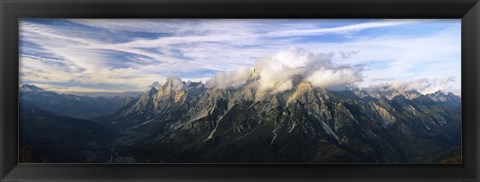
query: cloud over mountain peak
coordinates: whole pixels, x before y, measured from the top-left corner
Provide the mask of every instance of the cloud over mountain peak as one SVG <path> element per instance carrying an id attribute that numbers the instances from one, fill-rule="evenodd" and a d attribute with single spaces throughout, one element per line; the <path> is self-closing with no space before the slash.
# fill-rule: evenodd
<path id="1" fill-rule="evenodd" d="M 207 87 L 212 88 L 235 88 L 244 85 L 248 79 L 254 79 L 256 87 L 262 91 L 266 91 L 279 92 L 292 89 L 294 85 L 293 80 L 299 78 L 310 82 L 314 86 L 334 90 L 343 89 L 347 86 L 361 80 L 361 75 L 359 70 L 349 65 L 334 65 L 331 61 L 334 55 L 334 52 L 324 53 L 312 53 L 304 49 L 292 47 L 286 50 L 281 51 L 275 54 L 263 57 L 256 61 L 253 69 L 245 68 L 241 68 L 231 72 L 219 72 L 207 82 Z"/>

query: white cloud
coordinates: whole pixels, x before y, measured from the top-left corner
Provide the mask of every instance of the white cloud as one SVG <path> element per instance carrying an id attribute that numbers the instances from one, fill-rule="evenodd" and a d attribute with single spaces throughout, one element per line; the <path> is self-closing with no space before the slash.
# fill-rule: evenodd
<path id="1" fill-rule="evenodd" d="M 372 84 L 365 89 L 372 91 L 385 90 L 385 88 L 389 90 L 393 90 L 403 94 L 406 90 L 407 91 L 415 90 L 423 94 L 433 93 L 437 91 L 442 91 L 447 92 L 451 91 L 452 85 L 455 82 L 456 78 L 452 76 L 448 76 L 450 77 L 445 77 L 433 79 L 425 78 L 416 78 L 409 80 L 392 81 L 379 84 Z M 454 94 L 459 94 L 458 92 Z"/>
<path id="2" fill-rule="evenodd" d="M 71 73 L 66 71 L 63 67 L 59 66 L 55 66 L 55 64 L 47 64 L 40 59 L 36 59 L 31 57 L 20 57 L 20 74 L 21 72 L 20 79 L 23 80 L 33 80 L 43 82 L 67 82 L 71 81 L 75 76 Z"/>
<path id="3" fill-rule="evenodd" d="M 327 69 L 321 68 L 320 70 L 316 71 L 306 79 L 314 86 L 318 87 L 327 88 L 331 90 L 344 90 L 346 87 L 355 83 L 362 79 L 351 69 L 341 69 L 337 70 Z"/>
<path id="4" fill-rule="evenodd" d="M 274 93 L 288 90 L 293 88 L 295 79 L 300 79 L 308 81 L 314 86 L 332 90 L 345 89 L 346 86 L 361 80 L 361 76 L 349 65 L 335 66 L 331 63 L 331 58 L 335 55 L 332 53 L 320 53 L 314 54 L 302 49 L 293 47 L 269 56 L 258 59 L 253 70 L 246 68 L 242 68 L 230 73 L 220 72 L 215 75 L 211 80 L 207 82 L 207 87 L 219 88 L 223 89 L 232 87 L 236 88 L 245 84 L 249 79 L 256 82 L 256 86 L 260 91 L 264 92 L 268 91 Z"/>
<path id="5" fill-rule="evenodd" d="M 314 54 L 299 48 L 289 48 L 288 50 L 280 52 L 270 57 L 264 58 L 257 63 L 255 67 L 258 69 L 259 79 L 259 89 L 264 90 L 272 90 L 276 92 L 292 89 L 294 78 L 299 77 L 308 81 L 314 86 L 329 89 L 337 89 L 342 86 L 344 90 L 346 85 L 352 84 L 356 81 L 361 80 L 360 75 L 355 73 L 356 72 L 352 67 L 348 65 L 334 66 L 331 61 L 334 56 L 334 52 L 326 53 L 320 53 Z"/>
<path id="6" fill-rule="evenodd" d="M 214 75 L 211 79 L 206 82 L 206 87 L 209 88 L 225 89 L 230 88 L 237 88 L 244 85 L 247 81 L 252 73 L 250 69 L 246 67 L 242 67 L 232 72 L 219 72 Z"/>
<path id="7" fill-rule="evenodd" d="M 125 31 L 132 32 L 138 32 L 161 33 L 174 33 L 182 30 L 182 27 L 190 27 L 194 24 L 186 21 L 180 21 L 173 19 L 69 19 L 69 21 L 87 26 L 106 29 L 112 32 L 121 32 Z"/>
<path id="8" fill-rule="evenodd" d="M 200 70 L 218 71 L 218 79 L 209 83 L 219 87 L 243 84 L 247 72 L 234 73 L 238 68 L 247 67 L 252 71 L 254 65 L 257 72 L 263 76 L 259 81 L 264 89 L 278 88 L 284 90 L 292 87 L 291 79 L 293 75 L 301 75 L 316 85 L 322 87 L 339 88 L 351 84 L 362 86 L 381 83 L 378 79 L 408 80 L 414 77 L 422 77 L 433 79 L 445 76 L 452 76 L 456 78 L 451 89 L 460 90 L 460 43 L 459 26 L 420 37 L 411 36 L 408 32 L 404 34 L 391 36 L 379 35 L 368 37 L 355 35 L 357 31 L 385 27 L 392 27 L 409 24 L 414 25 L 422 23 L 426 20 L 382 20 L 323 29 L 318 23 L 323 20 L 177 20 L 173 19 L 143 20 L 130 19 L 122 20 L 95 20 L 77 19 L 70 22 L 108 30 L 113 34 L 103 39 L 110 39 L 125 32 L 138 32 L 163 33 L 157 38 L 136 38 L 120 43 L 115 43 L 94 37 L 88 37 L 93 33 L 66 27 L 45 25 L 21 21 L 20 27 L 21 31 L 20 38 L 37 44 L 57 59 L 49 60 L 37 55 L 23 55 L 20 61 L 26 76 L 21 77 L 27 81 L 67 82 L 72 80 L 88 84 L 110 83 L 115 84 L 126 84 L 138 90 L 142 90 L 156 80 L 163 84 L 167 76 L 175 76 L 180 73 L 182 78 L 194 81 L 207 81 L 206 75 L 196 76 L 187 75 Z M 292 36 L 327 35 L 349 37 L 347 42 L 330 42 L 316 41 L 300 42 Z M 134 62 L 111 57 L 108 53 L 113 51 L 138 55 Z M 284 51 L 290 47 L 303 47 L 318 54 Z M 343 65 L 363 65 L 364 70 L 361 75 L 352 67 Z M 128 65 L 128 68 L 116 68 L 115 64 Z M 371 67 L 383 62 L 384 68 Z M 268 68 L 263 64 L 270 64 L 272 68 Z M 332 81 L 322 79 L 329 76 Z M 415 71 L 420 65 L 423 69 Z M 377 64 L 371 65 L 372 60 Z M 57 61 L 56 65 L 50 64 Z"/>
<path id="9" fill-rule="evenodd" d="M 437 79 L 443 77 L 456 77 L 451 88 L 442 88 L 442 90 L 451 91 L 460 90 L 461 86 L 461 55 L 460 57 L 461 46 L 459 30 L 460 26 L 455 28 L 450 28 L 449 31 L 444 31 L 419 37 L 404 37 L 403 35 L 383 36 L 367 39 L 360 39 L 347 42 L 335 43 L 312 43 L 304 44 L 305 47 L 309 47 L 313 52 L 317 50 L 342 52 L 355 51 L 356 53 L 347 57 L 337 56 L 333 57 L 332 62 L 338 64 L 349 63 L 353 65 L 362 65 L 364 69 L 362 82 L 356 83 L 360 87 L 367 87 L 372 84 L 383 84 L 385 79 L 394 81 L 397 80 L 406 81 L 420 77 L 431 79 Z"/>
<path id="10" fill-rule="evenodd" d="M 298 36 L 319 35 L 331 33 L 340 33 L 338 34 L 353 32 L 368 29 L 384 27 L 415 23 L 424 22 L 428 20 L 413 20 L 385 20 L 373 22 L 364 23 L 330 28 L 324 28 L 304 29 L 288 30 L 284 31 L 274 32 L 266 34 L 266 36 L 277 37 Z"/>

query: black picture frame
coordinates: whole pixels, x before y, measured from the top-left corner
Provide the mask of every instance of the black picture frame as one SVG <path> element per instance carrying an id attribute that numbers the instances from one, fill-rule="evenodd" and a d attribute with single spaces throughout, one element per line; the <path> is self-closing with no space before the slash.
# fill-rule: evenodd
<path id="1" fill-rule="evenodd" d="M 263 0 L 240 0 L 182 0 L 178 1 L 168 0 L 153 1 L 149 0 L 136 1 L 132 0 L 115 1 L 101 0 L 66 0 L 62 1 L 52 0 L 0 0 L 1 53 L 0 76 L 0 181 L 24 181 L 442 181 L 469 182 L 479 181 L 480 175 L 480 129 L 479 120 L 480 86 L 479 82 L 480 60 L 480 4 L 478 0 L 304 0 L 299 1 Z M 18 132 L 18 22 L 18 18 L 462 18 L 462 111 L 463 116 L 462 137 L 463 165 L 427 165 L 357 164 L 264 164 L 101 164 L 18 164 L 18 150 L 17 146 Z"/>

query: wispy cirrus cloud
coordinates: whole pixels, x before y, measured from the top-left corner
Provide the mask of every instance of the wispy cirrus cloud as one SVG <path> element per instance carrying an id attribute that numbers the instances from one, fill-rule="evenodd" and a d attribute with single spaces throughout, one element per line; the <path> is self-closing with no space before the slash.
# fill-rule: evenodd
<path id="1" fill-rule="evenodd" d="M 101 89 L 119 90 L 121 83 L 125 90 L 142 90 L 156 81 L 163 82 L 169 76 L 178 76 L 185 79 L 206 81 L 218 72 L 232 72 L 242 67 L 253 68 L 256 61 L 262 57 L 274 55 L 291 47 L 298 47 L 316 54 L 333 53 L 331 60 L 333 66 L 359 66 L 363 68 L 360 78 L 353 83 L 359 86 L 367 86 L 379 82 L 383 79 L 396 80 L 408 80 L 414 78 L 436 79 L 443 76 L 456 77 L 450 90 L 460 90 L 460 20 L 267 20 L 156 19 L 74 19 L 70 20 L 54 19 L 25 19 L 20 21 L 20 41 L 24 43 L 21 48 L 20 60 L 24 74 L 22 81 L 26 83 L 44 83 L 48 82 L 69 83 L 82 83 L 81 88 L 90 89 L 88 85 L 103 83 L 120 84 L 116 87 L 107 84 Z"/>
<path id="2" fill-rule="evenodd" d="M 299 29 L 289 30 L 267 33 L 266 36 L 273 37 L 280 37 L 301 36 L 309 36 L 325 34 L 343 34 L 353 32 L 361 31 L 361 30 L 377 28 L 395 26 L 406 24 L 419 23 L 427 21 L 427 20 L 383 20 L 379 21 L 371 22 L 342 26 L 338 27 L 326 28 Z"/>

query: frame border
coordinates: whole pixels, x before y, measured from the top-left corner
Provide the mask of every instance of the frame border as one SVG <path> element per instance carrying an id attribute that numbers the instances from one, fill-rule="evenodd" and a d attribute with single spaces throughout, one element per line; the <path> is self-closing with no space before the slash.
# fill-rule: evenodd
<path id="1" fill-rule="evenodd" d="M 0 181 L 130 181 L 134 180 L 143 181 L 312 181 L 421 181 L 469 182 L 479 181 L 480 173 L 480 126 L 479 122 L 480 86 L 479 82 L 480 60 L 480 0 L 317 0 L 259 0 L 204 0 L 200 1 L 190 0 L 143 0 L 139 1 L 129 0 L 37 0 L 0 0 L 0 132 Z M 18 18 L 462 18 L 462 105 L 463 109 L 462 144 L 463 165 L 431 165 L 413 164 L 409 165 L 377 164 L 264 164 L 87 164 L 18 164 L 17 157 L 18 103 Z"/>

